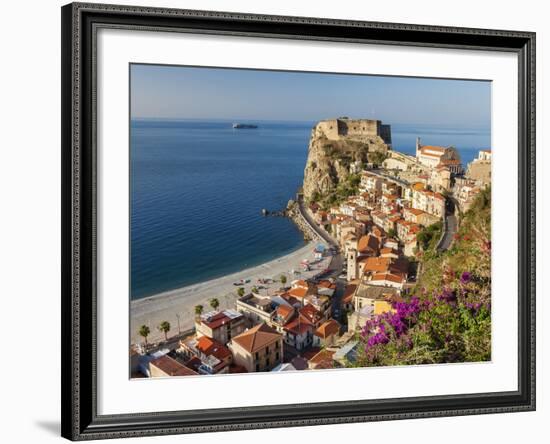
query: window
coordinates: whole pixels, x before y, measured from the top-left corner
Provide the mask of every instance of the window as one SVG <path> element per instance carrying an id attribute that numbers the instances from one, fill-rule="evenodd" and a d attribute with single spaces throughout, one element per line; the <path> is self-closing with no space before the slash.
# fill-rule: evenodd
<path id="1" fill-rule="evenodd" d="M 260 370 L 260 365 L 258 364 L 256 364 L 256 372 L 259 372 Z"/>
<path id="2" fill-rule="evenodd" d="M 255 356 L 256 360 L 260 359 L 259 358 L 259 353 L 257 352 L 256 351 Z"/>
<path id="3" fill-rule="evenodd" d="M 276 360 L 278 361 L 280 357 L 280 356 L 279 352 L 276 352 Z"/>
<path id="4" fill-rule="evenodd" d="M 269 347 L 266 347 L 266 355 L 270 354 L 269 353 Z"/>
<path id="5" fill-rule="evenodd" d="M 279 341 L 277 341 L 275 345 L 275 348 L 278 349 L 279 349 Z"/>

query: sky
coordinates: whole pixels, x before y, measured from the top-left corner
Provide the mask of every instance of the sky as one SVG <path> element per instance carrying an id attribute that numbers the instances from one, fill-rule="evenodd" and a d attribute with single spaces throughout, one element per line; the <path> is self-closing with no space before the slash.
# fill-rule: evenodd
<path id="1" fill-rule="evenodd" d="M 491 83 L 487 81 L 472 81 L 441 79 L 295 72 L 132 64 L 131 69 L 131 118 L 195 119 L 262 120 L 313 121 L 344 116 L 352 118 L 373 118 L 391 124 L 430 124 L 447 125 L 490 126 L 491 106 Z"/>

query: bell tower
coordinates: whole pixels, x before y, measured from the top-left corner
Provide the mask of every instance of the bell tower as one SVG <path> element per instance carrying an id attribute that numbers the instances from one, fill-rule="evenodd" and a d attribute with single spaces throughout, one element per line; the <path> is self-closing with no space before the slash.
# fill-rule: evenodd
<path id="1" fill-rule="evenodd" d="M 421 141 L 420 137 L 417 137 L 416 140 L 416 157 L 418 158 L 419 156 L 421 145 L 420 143 Z"/>

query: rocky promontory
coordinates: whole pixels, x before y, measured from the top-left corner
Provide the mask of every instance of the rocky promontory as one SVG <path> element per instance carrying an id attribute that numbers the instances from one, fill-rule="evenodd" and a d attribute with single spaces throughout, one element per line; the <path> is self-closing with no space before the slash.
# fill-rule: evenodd
<path id="1" fill-rule="evenodd" d="M 312 130 L 308 150 L 308 155 L 304 173 L 303 192 L 304 197 L 307 202 L 316 201 L 320 198 L 329 194 L 333 191 L 351 175 L 360 170 L 368 163 L 381 164 L 391 147 L 391 130 L 389 125 L 384 125 L 378 120 L 338 118 L 340 119 L 324 120 L 317 123 Z"/>

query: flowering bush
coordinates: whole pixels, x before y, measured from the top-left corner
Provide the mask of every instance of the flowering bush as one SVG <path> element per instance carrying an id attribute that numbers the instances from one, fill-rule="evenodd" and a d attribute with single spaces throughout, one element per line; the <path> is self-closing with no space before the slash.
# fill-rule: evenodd
<path id="1" fill-rule="evenodd" d="M 359 334 L 361 346 L 355 366 L 419 364 L 484 361 L 491 359 L 491 280 L 490 257 L 491 250 L 490 231 L 490 190 L 485 190 L 478 198 L 469 212 L 464 216 L 460 231 L 451 250 L 433 257 L 422 264 L 424 271 L 413 294 L 392 304 L 392 310 L 374 317 L 366 323 Z"/>

